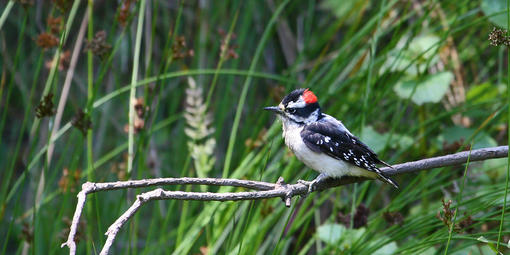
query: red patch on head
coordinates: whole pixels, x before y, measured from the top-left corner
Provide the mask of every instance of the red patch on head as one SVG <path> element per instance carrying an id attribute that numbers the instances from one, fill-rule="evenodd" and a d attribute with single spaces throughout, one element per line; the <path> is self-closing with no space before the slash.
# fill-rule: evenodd
<path id="1" fill-rule="evenodd" d="M 307 88 L 303 93 L 303 97 L 304 101 L 308 104 L 315 103 L 317 102 L 317 98 L 314 93 Z"/>

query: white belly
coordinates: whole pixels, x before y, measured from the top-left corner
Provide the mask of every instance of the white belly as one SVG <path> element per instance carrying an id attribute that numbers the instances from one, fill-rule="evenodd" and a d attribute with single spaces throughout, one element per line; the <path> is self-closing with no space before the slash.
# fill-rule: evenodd
<path id="1" fill-rule="evenodd" d="M 307 166 L 319 172 L 331 177 L 339 177 L 347 175 L 350 176 L 361 176 L 375 178 L 376 174 L 367 170 L 360 168 L 345 161 L 333 158 L 323 153 L 311 151 L 302 140 L 300 134 L 302 128 L 291 128 L 293 129 L 284 130 L 284 136 L 286 144 L 300 161 L 301 161 Z"/>

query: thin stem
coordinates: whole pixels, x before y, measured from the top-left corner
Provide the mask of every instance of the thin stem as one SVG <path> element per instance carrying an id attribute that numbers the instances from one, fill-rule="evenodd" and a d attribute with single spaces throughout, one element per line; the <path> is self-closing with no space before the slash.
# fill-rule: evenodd
<path id="1" fill-rule="evenodd" d="M 249 88 L 252 80 L 252 76 L 248 76 L 243 86 L 236 112 L 230 136 L 227 150 L 225 160 L 222 177 L 227 177 L 229 173 L 230 166 L 238 129 L 240 121 L 241 115 Z M 252 61 L 249 68 L 250 73 L 254 71 L 260 57 L 264 48 L 264 46 L 268 39 L 274 25 L 277 19 L 284 8 L 289 2 L 289 0 L 286 0 L 280 4 L 280 5 L 273 14 L 267 26 L 257 47 Z"/>
<path id="2" fill-rule="evenodd" d="M 87 102 L 87 113 L 90 117 L 92 115 L 91 108 L 92 103 L 94 98 L 94 76 L 93 57 L 93 53 L 89 50 L 87 53 L 87 83 L 88 87 Z M 87 168 L 92 169 L 93 167 L 93 144 L 92 137 L 93 139 L 92 129 L 88 129 L 86 134 L 87 150 Z M 89 17 L 87 38 L 89 42 L 92 42 L 93 38 L 93 0 L 88 0 L 88 11 Z M 88 180 L 93 180 L 93 171 L 89 171 Z"/>
<path id="3" fill-rule="evenodd" d="M 500 224 L 498 234 L 498 238 L 496 246 L 496 250 L 500 251 L 499 250 L 499 245 L 501 240 L 504 221 L 504 217 L 506 209 L 508 192 L 509 185 L 510 169 L 510 153 L 509 151 L 507 165 L 507 169 L 505 185 L 505 192 L 502 211 L 501 213 Z M 510 69 L 510 51 L 507 47 L 507 91 L 508 117 L 507 122 L 508 120 L 508 126 L 510 126 Z M 507 0 L 507 29 L 510 29 L 510 0 Z M 510 145 L 510 135 L 507 133 L 508 138 L 508 142 Z M 507 34 L 508 37 L 508 31 Z"/>
<path id="4" fill-rule="evenodd" d="M 228 49 L 233 32 L 234 29 L 237 22 L 239 12 L 239 8 L 235 14 L 227 35 L 224 42 L 224 48 L 223 52 L 221 52 L 219 61 L 216 68 L 217 72 L 214 74 L 213 79 L 211 83 L 211 86 L 208 92 L 205 103 L 205 107 L 208 108 L 216 85 L 219 74 L 219 72 L 223 64 L 226 59 Z"/>
<path id="5" fill-rule="evenodd" d="M 450 226 L 447 244 L 444 254 L 446 255 L 448 254 L 448 250 L 452 236 L 457 216 L 458 210 L 462 200 L 462 196 L 465 185 L 465 182 L 467 174 L 469 163 L 471 153 L 470 155 L 469 153 L 466 165 L 464 170 L 464 174 L 462 180 L 460 191 L 457 197 L 456 202 L 457 205 L 455 210 L 453 219 Z"/>
<path id="6" fill-rule="evenodd" d="M 12 0 L 10 0 L 2 13 L 2 15 L 0 17 L 0 30 L 2 29 L 3 25 L 5 22 L 11 10 L 14 5 L 14 1 Z"/>
<path id="7" fill-rule="evenodd" d="M 134 123 L 135 111 L 133 103 L 134 103 L 136 95 L 136 88 L 138 73 L 139 60 L 141 44 L 141 39 L 143 27 L 143 23 L 145 11 L 146 0 L 142 0 L 140 4 L 140 9 L 139 9 L 137 29 L 135 47 L 135 51 L 133 61 L 133 67 L 131 84 L 130 89 L 130 95 L 128 104 L 129 110 L 128 150 L 128 159 L 127 172 L 129 176 L 132 170 L 134 154 Z"/>

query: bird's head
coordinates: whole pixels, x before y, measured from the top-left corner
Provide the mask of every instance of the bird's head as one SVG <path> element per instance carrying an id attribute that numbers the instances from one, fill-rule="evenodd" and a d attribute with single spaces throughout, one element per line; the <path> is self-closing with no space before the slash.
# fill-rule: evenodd
<path id="1" fill-rule="evenodd" d="M 284 122 L 284 123 L 289 122 L 296 124 L 308 124 L 317 121 L 321 116 L 321 112 L 319 104 L 317 98 L 313 92 L 308 89 L 296 89 L 286 96 L 284 98 L 278 106 L 265 107 L 264 109 L 267 110 L 272 111 L 278 115 Z"/>

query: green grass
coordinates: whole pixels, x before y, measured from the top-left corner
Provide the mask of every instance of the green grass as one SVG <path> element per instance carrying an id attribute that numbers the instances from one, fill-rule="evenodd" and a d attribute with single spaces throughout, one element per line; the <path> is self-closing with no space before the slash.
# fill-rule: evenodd
<path id="1" fill-rule="evenodd" d="M 497 14 L 487 15 L 481 10 L 481 1 L 461 1 L 275 0 L 271 1 L 138 1 L 130 3 L 127 13 L 120 10 L 126 1 L 77 1 L 63 10 L 51 1 L 24 7 L 19 1 L 0 2 L 0 191 L 0 254 L 64 254 L 69 250 L 60 248 L 76 203 L 76 195 L 82 183 L 161 177 L 198 176 L 189 149 L 185 108 L 187 77 L 192 76 L 203 90 L 203 102 L 210 116 L 214 151 L 202 156 L 215 158 L 215 163 L 208 176 L 258 180 L 274 182 L 282 175 L 288 184 L 317 175 L 296 159 L 283 144 L 280 124 L 262 107 L 277 104 L 285 94 L 298 87 L 307 87 L 315 92 L 324 111 L 338 118 L 389 163 L 398 163 L 455 152 L 470 144 L 475 148 L 508 144 L 510 70 L 504 46 L 491 46 L 487 39 L 494 26 L 491 20 Z M 377 181 L 345 186 L 295 199 L 289 209 L 279 199 L 237 202 L 158 201 L 145 205 L 118 235 L 113 253 L 156 254 L 393 254 L 494 254 L 496 249 L 509 254 L 510 224 L 507 196 L 509 160 L 502 159 L 397 176 L 401 189 L 397 191 Z M 97 193 L 88 198 L 80 229 L 79 253 L 94 254 L 102 248 L 107 227 L 130 206 L 136 195 L 149 189 Z M 80 53 L 60 126 L 51 138 L 55 115 L 38 119 L 34 111 L 46 94 L 52 93 L 55 110 L 62 93 L 62 88 L 68 69 L 45 64 L 73 50 L 87 7 L 92 11 L 84 40 L 91 40 L 101 29 L 107 32 L 105 42 L 112 46 L 107 56 L 100 57 L 87 50 Z M 52 31 L 46 21 L 49 16 L 62 18 L 61 28 L 53 35 L 60 40 L 56 47 L 43 51 L 36 43 L 39 34 Z M 349 229 L 339 215 L 352 215 L 361 203 L 369 209 L 368 224 L 359 229 Z M 136 110 L 128 106 L 134 97 L 144 99 L 143 129 L 136 131 L 127 124 L 135 122 Z M 452 200 L 453 224 L 461 224 L 461 231 L 435 217 L 442 209 L 441 199 Z M 74 116 L 81 109 L 90 116 L 92 128 L 83 133 L 72 125 Z M 452 81 L 436 80 L 428 94 L 422 90 L 423 82 L 441 72 L 451 72 Z M 383 218 L 386 212 L 399 212 L 404 221 L 393 226 Z M 207 187 L 210 192 L 235 192 L 243 189 L 230 187 Z M 203 191 L 202 187 L 170 186 L 168 190 Z M 331 227 L 341 232 L 339 240 L 324 239 L 339 233 L 318 231 Z M 49 160 L 48 149 L 53 142 L 56 146 Z M 470 226 L 463 225 L 469 216 L 473 220 Z M 408 82 L 402 93 L 401 82 Z"/>

